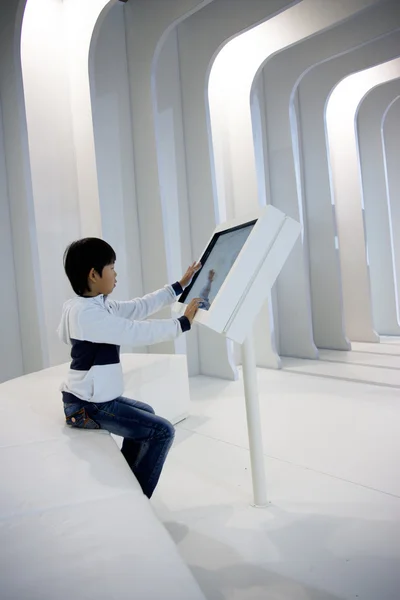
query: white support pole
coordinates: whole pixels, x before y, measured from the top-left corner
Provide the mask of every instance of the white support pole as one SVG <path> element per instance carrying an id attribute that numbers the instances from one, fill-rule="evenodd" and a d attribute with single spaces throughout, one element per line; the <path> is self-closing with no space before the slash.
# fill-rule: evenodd
<path id="1" fill-rule="evenodd" d="M 267 507 L 266 476 L 265 472 L 260 412 L 257 379 L 256 360 L 252 333 L 250 333 L 242 345 L 242 352 L 243 374 L 245 397 L 251 464 L 254 501 L 254 507 Z"/>

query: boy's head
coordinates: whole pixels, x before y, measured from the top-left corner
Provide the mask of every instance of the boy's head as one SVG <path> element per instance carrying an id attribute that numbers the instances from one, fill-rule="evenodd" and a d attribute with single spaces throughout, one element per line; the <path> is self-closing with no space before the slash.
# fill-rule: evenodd
<path id="1" fill-rule="evenodd" d="M 76 241 L 68 246 L 64 254 L 64 267 L 68 278 L 75 293 L 80 296 L 85 296 L 92 297 L 101 294 L 107 295 L 112 292 L 116 284 L 116 274 L 114 267 L 116 256 L 115 252 L 111 246 L 106 242 L 98 238 L 86 238 Z"/>

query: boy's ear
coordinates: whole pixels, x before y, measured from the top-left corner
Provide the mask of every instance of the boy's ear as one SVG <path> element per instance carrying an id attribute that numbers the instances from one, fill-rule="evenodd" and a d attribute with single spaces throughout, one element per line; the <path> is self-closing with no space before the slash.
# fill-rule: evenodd
<path id="1" fill-rule="evenodd" d="M 95 283 L 98 277 L 98 275 L 97 271 L 93 268 L 92 268 L 89 273 L 88 276 L 88 281 L 92 282 L 90 283 Z"/>

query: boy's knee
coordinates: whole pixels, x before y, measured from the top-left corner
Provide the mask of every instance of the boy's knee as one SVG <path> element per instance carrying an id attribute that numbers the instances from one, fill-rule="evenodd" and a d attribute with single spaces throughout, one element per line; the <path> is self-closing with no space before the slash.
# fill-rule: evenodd
<path id="1" fill-rule="evenodd" d="M 160 435 L 165 439 L 167 439 L 173 441 L 173 440 L 175 436 L 175 429 L 173 425 L 167 420 L 163 418 L 159 418 L 159 426 L 160 424 L 159 431 Z"/>
<path id="2" fill-rule="evenodd" d="M 172 441 L 174 440 L 175 436 L 175 429 L 173 425 L 169 422 L 167 420 L 166 425 L 166 430 L 168 438 L 169 439 Z"/>

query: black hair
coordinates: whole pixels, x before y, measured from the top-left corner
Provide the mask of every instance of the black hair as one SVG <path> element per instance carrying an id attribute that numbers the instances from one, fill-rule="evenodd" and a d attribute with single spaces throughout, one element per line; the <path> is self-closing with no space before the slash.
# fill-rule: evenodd
<path id="1" fill-rule="evenodd" d="M 81 296 L 90 291 L 88 284 L 88 279 L 92 267 L 101 277 L 104 267 L 114 263 L 116 259 L 116 255 L 114 249 L 106 242 L 98 238 L 85 238 L 73 242 L 66 249 L 64 255 L 64 269 L 74 291 L 77 295 Z"/>

